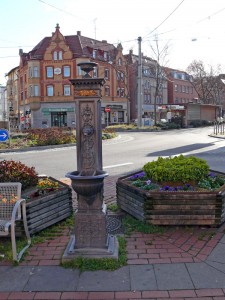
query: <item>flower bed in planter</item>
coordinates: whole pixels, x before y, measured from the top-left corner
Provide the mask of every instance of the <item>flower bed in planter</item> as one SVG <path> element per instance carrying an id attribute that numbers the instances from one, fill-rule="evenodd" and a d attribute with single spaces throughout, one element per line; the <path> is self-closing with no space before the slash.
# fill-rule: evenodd
<path id="1" fill-rule="evenodd" d="M 150 190 L 144 190 L 132 185 L 132 183 L 129 179 L 133 174 L 119 178 L 117 182 L 117 202 L 121 209 L 140 220 L 142 220 L 154 225 L 197 225 L 218 226 L 225 221 L 225 185 L 215 191 L 200 190 L 188 191 Z M 212 171 L 214 173 L 225 177 L 224 173 Z"/>
<path id="2" fill-rule="evenodd" d="M 58 183 L 58 189 L 48 191 L 39 195 L 37 192 L 37 189 L 28 189 L 22 192 L 22 197 L 27 198 L 26 207 L 28 227 L 31 235 L 36 233 L 53 225 L 65 219 L 71 215 L 73 211 L 72 204 L 72 191 L 70 187 L 66 184 L 59 181 L 51 177 L 47 177 L 52 181 Z M 17 235 L 21 235 L 23 230 L 22 224 L 17 226 Z"/>

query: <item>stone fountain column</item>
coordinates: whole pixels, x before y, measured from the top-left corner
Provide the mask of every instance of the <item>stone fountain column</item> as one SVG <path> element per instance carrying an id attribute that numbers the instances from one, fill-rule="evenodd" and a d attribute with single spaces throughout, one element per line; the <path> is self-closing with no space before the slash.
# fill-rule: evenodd
<path id="1" fill-rule="evenodd" d="M 77 150 L 77 171 L 68 172 L 65 176 L 71 179 L 72 187 L 77 194 L 78 208 L 75 217 L 74 235 L 72 235 L 69 243 L 63 256 L 63 260 L 73 259 L 78 256 L 99 258 L 106 257 L 113 257 L 118 258 L 118 243 L 115 237 L 107 234 L 106 223 L 106 215 L 103 209 L 103 192 L 104 178 L 109 175 L 102 170 L 102 135 L 101 112 L 101 89 L 105 82 L 103 78 L 93 78 L 88 74 L 98 65 L 95 63 L 86 62 L 77 64 L 86 72 L 82 79 L 76 79 L 70 80 L 74 87 L 75 94 L 76 114 L 76 128 Z"/>

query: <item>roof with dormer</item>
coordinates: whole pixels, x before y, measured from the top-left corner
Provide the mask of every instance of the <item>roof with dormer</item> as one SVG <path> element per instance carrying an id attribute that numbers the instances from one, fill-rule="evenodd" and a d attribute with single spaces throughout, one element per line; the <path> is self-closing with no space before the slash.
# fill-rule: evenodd
<path id="1" fill-rule="evenodd" d="M 104 52 L 108 52 L 109 57 L 113 60 L 117 54 L 118 50 L 114 45 L 109 43 L 105 40 L 101 41 L 91 38 L 83 36 L 81 36 L 81 32 L 77 30 L 77 35 L 63 36 L 68 47 L 73 54 L 73 58 L 85 57 L 89 57 L 89 56 L 93 57 L 93 51 L 97 49 L 97 54 L 96 59 L 104 59 Z M 51 37 L 44 37 L 30 52 L 26 53 L 21 52 L 20 55 L 23 64 L 28 60 L 33 59 L 39 60 L 43 59 L 45 53 L 51 42 L 53 38 L 54 34 L 59 33 L 62 35 L 59 30 L 59 25 L 57 24 L 55 33 L 53 33 Z"/>

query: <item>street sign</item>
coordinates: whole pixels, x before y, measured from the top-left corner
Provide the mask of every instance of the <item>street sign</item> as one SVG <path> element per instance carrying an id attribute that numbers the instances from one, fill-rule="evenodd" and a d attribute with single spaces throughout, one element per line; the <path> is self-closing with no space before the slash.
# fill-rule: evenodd
<path id="1" fill-rule="evenodd" d="M 4 129 L 0 129 L 0 142 L 2 142 L 6 141 L 9 137 L 9 132 L 8 131 Z"/>
<path id="2" fill-rule="evenodd" d="M 110 108 L 108 107 L 106 107 L 105 110 L 105 112 L 108 112 L 106 113 L 110 112 Z"/>

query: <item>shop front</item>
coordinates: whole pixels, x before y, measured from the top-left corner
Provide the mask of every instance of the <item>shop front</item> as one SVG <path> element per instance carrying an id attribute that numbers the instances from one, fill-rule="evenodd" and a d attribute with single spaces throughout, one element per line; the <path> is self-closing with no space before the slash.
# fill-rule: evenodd
<path id="1" fill-rule="evenodd" d="M 59 104 L 45 104 L 38 110 L 32 112 L 32 128 L 39 128 L 60 127 L 67 127 L 75 128 L 76 121 L 75 118 L 75 109 L 74 104 L 63 104 L 65 105 Z"/>
<path id="2" fill-rule="evenodd" d="M 102 107 L 102 124 L 106 125 L 121 124 L 126 123 L 128 122 L 127 113 L 127 106 L 124 104 L 108 104 Z"/>

